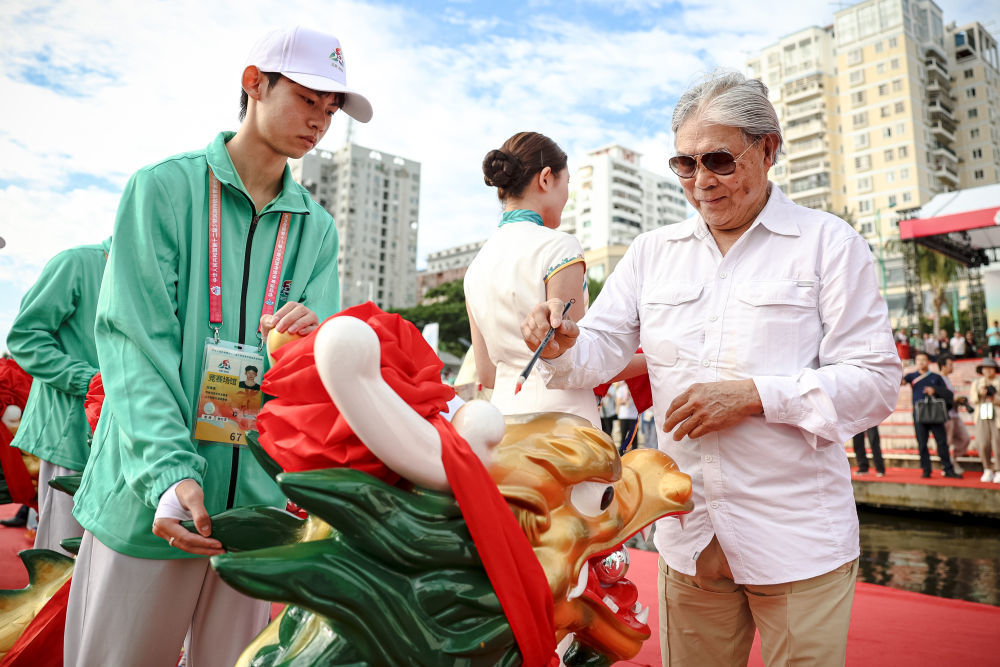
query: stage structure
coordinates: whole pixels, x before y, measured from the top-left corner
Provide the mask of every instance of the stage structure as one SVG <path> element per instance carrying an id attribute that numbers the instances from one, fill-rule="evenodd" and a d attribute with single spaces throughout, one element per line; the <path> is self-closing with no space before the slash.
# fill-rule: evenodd
<path id="1" fill-rule="evenodd" d="M 959 262 L 963 267 L 963 277 L 967 282 L 971 328 L 976 341 L 985 341 L 985 331 L 987 327 L 986 298 L 982 269 L 992 262 L 1000 262 L 1000 183 L 938 194 L 922 208 L 899 212 L 899 230 L 903 249 L 906 295 L 905 317 L 907 330 L 919 328 L 923 305 L 923 293 L 917 260 L 917 244 Z"/>

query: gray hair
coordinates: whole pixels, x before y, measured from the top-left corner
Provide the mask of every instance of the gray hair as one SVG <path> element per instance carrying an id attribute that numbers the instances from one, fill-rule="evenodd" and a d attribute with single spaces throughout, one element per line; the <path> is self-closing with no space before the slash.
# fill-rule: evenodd
<path id="1" fill-rule="evenodd" d="M 749 142 L 771 135 L 776 135 L 778 144 L 773 159 L 776 163 L 779 154 L 783 152 L 783 139 L 776 111 L 768 98 L 768 88 L 760 80 L 750 79 L 736 71 L 716 70 L 682 94 L 674 109 L 671 128 L 674 135 L 688 119 L 699 116 L 706 122 L 739 128 Z"/>

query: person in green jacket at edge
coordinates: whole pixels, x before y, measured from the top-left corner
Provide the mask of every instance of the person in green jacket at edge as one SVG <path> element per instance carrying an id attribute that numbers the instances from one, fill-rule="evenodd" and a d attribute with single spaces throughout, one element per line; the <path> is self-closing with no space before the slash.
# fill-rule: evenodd
<path id="1" fill-rule="evenodd" d="M 245 107 L 238 133 L 221 132 L 206 149 L 175 156 L 137 171 L 124 189 L 114 228 L 114 241 L 98 303 L 95 334 L 106 397 L 73 513 L 85 529 L 69 594 L 64 645 L 65 667 L 104 665 L 175 666 L 183 643 L 188 667 L 230 666 L 268 621 L 269 603 L 238 595 L 211 570 L 207 556 L 222 553 L 221 544 L 211 537 L 211 515 L 233 507 L 258 504 L 285 507 L 284 495 L 241 443 L 241 431 L 220 442 L 193 435 L 207 424 L 227 422 L 225 409 L 215 407 L 227 381 L 234 392 L 243 367 L 267 368 L 258 342 L 271 328 L 305 335 L 339 309 L 338 236 L 332 219 L 291 176 L 286 159 L 303 157 L 325 134 L 339 109 L 363 123 L 372 117 L 371 103 L 347 87 L 343 55 L 337 38 L 300 27 L 269 33 L 254 45 L 241 78 Z M 186 531 L 178 521 L 192 517 L 198 533 Z"/>
<path id="2" fill-rule="evenodd" d="M 70 555 L 59 545 L 63 539 L 82 536 L 84 530 L 72 516 L 73 497 L 50 487 L 47 482 L 54 477 L 78 473 L 84 469 L 89 455 L 90 430 L 84 411 L 84 401 L 90 381 L 98 371 L 98 359 L 93 333 L 99 291 L 111 243 L 110 237 L 100 244 L 79 246 L 59 253 L 47 263 L 38 279 L 25 295 L 7 338 L 7 347 L 15 361 L 34 378 L 20 426 L 11 446 L 39 457 L 38 500 L 39 518 L 34 548 L 55 550 Z"/>

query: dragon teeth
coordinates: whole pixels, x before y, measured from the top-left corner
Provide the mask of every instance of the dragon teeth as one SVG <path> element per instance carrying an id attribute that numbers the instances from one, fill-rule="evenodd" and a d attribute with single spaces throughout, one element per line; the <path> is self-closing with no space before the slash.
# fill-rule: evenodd
<path id="1" fill-rule="evenodd" d="M 637 614 L 642 610 L 642 606 L 641 603 L 637 601 L 634 605 L 632 609 L 633 614 Z"/>
<path id="2" fill-rule="evenodd" d="M 642 624 L 646 624 L 649 614 L 649 608 L 647 607 L 640 612 L 635 616 L 636 621 Z"/>
<path id="3" fill-rule="evenodd" d="M 577 584 L 567 594 L 567 600 L 571 600 L 580 596 L 586 588 L 588 582 L 589 572 L 589 565 L 585 562 L 580 571 Z"/>
<path id="4" fill-rule="evenodd" d="M 618 605 L 612 600 L 610 596 L 606 595 L 602 600 L 605 605 L 614 613 L 618 613 L 619 609 Z"/>

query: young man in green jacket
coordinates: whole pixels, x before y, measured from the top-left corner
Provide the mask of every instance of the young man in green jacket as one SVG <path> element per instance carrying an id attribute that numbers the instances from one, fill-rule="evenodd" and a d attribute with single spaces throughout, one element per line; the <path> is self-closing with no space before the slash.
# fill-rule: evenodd
<path id="1" fill-rule="evenodd" d="M 222 133 L 204 150 L 179 155 L 138 171 L 125 188 L 115 223 L 115 240 L 98 303 L 96 337 L 106 397 L 74 513 L 85 529 L 66 612 L 65 665 L 175 665 L 183 642 L 189 667 L 230 665 L 267 621 L 269 604 L 241 596 L 221 582 L 204 556 L 222 553 L 220 542 L 211 538 L 211 515 L 233 507 L 255 504 L 286 505 L 283 495 L 242 444 L 242 432 L 231 426 L 248 418 L 227 400 L 245 366 L 266 367 L 257 345 L 270 328 L 306 334 L 339 309 L 338 236 L 332 219 L 291 176 L 286 159 L 301 157 L 321 140 L 338 108 L 364 123 L 373 115 L 368 100 L 347 88 L 344 61 L 337 38 L 301 28 L 269 33 L 253 48 L 241 81 L 246 101 L 245 118 L 237 134 Z M 178 521 L 193 517 L 198 533 L 186 531 Z"/>
<path id="2" fill-rule="evenodd" d="M 50 260 L 35 283 L 24 296 L 8 336 L 7 346 L 13 358 L 34 379 L 19 429 L 11 445 L 40 458 L 38 486 L 39 520 L 34 547 L 65 552 L 59 544 L 63 539 L 82 536 L 83 529 L 72 516 L 73 500 L 71 496 L 51 488 L 47 482 L 54 477 L 78 473 L 84 469 L 89 455 L 90 428 L 85 417 L 83 405 L 89 382 L 98 371 L 98 360 L 93 331 L 99 291 L 111 242 L 109 238 L 100 244 L 80 246 L 63 251 Z"/>

